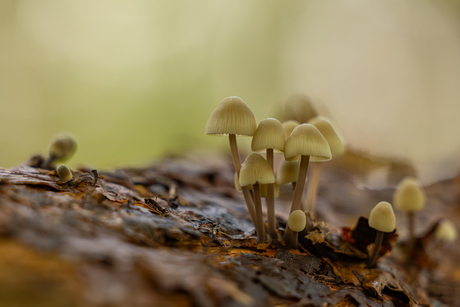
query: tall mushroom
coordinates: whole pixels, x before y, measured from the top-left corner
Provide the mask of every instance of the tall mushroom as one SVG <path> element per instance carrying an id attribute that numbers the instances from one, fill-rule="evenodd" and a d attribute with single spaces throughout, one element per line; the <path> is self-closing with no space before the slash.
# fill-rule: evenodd
<path id="1" fill-rule="evenodd" d="M 265 242 L 265 233 L 261 203 L 260 184 L 272 184 L 276 181 L 272 169 L 266 160 L 260 154 L 253 153 L 247 157 L 241 168 L 239 179 L 240 186 L 243 188 L 252 185 L 254 190 L 254 199 L 256 211 L 256 224 L 258 243 L 262 243 Z M 271 238 L 277 238 L 276 236 Z"/>
<path id="2" fill-rule="evenodd" d="M 311 119 L 308 123 L 314 125 L 321 133 L 326 139 L 330 147 L 331 153 L 333 159 L 341 155 L 345 152 L 345 148 L 344 143 L 342 139 L 338 134 L 332 125 L 329 120 L 322 116 L 318 116 Z M 317 194 L 319 180 L 321 172 L 322 163 L 313 163 L 310 172 L 309 177 L 309 181 L 307 191 L 307 197 L 308 211 L 313 213 Z"/>
<path id="3" fill-rule="evenodd" d="M 271 118 L 267 118 L 260 122 L 254 134 L 251 145 L 252 151 L 266 150 L 267 161 L 274 173 L 274 150 L 283 151 L 285 142 L 284 130 L 282 124 L 277 119 Z M 267 184 L 267 204 L 268 230 L 269 234 L 272 239 L 276 239 L 277 237 L 275 215 L 274 192 L 274 184 Z"/>
<path id="4" fill-rule="evenodd" d="M 377 231 L 376 238 L 374 244 L 374 248 L 372 253 L 367 262 L 367 267 L 373 267 L 379 253 L 380 249 L 383 239 L 384 233 L 394 232 L 395 226 L 395 216 L 391 204 L 387 202 L 383 201 L 377 204 L 371 211 L 368 222 L 369 226 Z"/>
<path id="5" fill-rule="evenodd" d="M 331 159 L 331 151 L 327 141 L 317 128 L 315 126 L 308 124 L 301 124 L 295 128 L 289 137 L 286 141 L 284 154 L 286 160 L 294 160 L 300 155 L 300 164 L 297 182 L 291 207 L 291 213 L 295 210 L 299 210 L 301 205 L 301 200 L 305 184 L 309 161 L 316 162 L 323 162 Z M 289 227 L 286 227 L 284 238 L 286 244 L 292 246 L 291 241 L 293 234 Z"/>
<path id="6" fill-rule="evenodd" d="M 414 214 L 424 208 L 426 200 L 425 194 L 423 190 L 416 179 L 412 177 L 405 177 L 399 184 L 393 196 L 393 203 L 396 209 L 407 213 L 408 223 L 409 236 L 411 241 L 414 242 L 415 238 L 414 229 Z"/>
<path id="7" fill-rule="evenodd" d="M 256 129 L 256 123 L 254 115 L 251 110 L 242 99 L 236 96 L 231 96 L 224 99 L 217 107 L 210 116 L 206 125 L 206 135 L 228 135 L 232 157 L 235 169 L 238 176 L 241 168 L 241 164 L 236 141 L 236 136 L 252 136 Z M 244 198 L 254 224 L 256 226 L 256 217 L 254 203 L 248 188 L 246 187 L 242 187 Z"/>

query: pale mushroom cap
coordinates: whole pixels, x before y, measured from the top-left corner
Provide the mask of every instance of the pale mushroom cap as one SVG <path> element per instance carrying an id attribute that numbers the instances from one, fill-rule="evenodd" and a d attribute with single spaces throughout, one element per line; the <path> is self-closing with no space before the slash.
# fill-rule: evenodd
<path id="1" fill-rule="evenodd" d="M 71 136 L 66 134 L 62 134 L 55 137 L 55 138 L 51 144 L 50 149 L 50 156 L 54 156 L 56 159 L 60 160 L 69 159 L 75 152 L 77 148 L 77 143 L 75 139 Z"/>
<path id="2" fill-rule="evenodd" d="M 253 136 L 251 146 L 252 151 L 258 151 L 268 149 L 275 149 L 280 151 L 284 150 L 285 139 L 283 126 L 279 120 L 272 118 L 268 118 L 261 121 L 258 126 Z"/>
<path id="3" fill-rule="evenodd" d="M 68 181 L 72 179 L 73 177 L 73 175 L 71 171 L 66 165 L 62 164 L 57 167 L 56 171 L 61 181 Z"/>
<path id="4" fill-rule="evenodd" d="M 304 95 L 300 94 L 296 94 L 289 97 L 285 104 L 285 119 L 287 120 L 292 119 L 297 121 L 301 123 L 305 123 L 311 118 L 317 116 L 317 114 L 309 98 Z"/>
<path id="5" fill-rule="evenodd" d="M 290 215 L 288 221 L 288 225 L 291 230 L 295 232 L 300 232 L 305 229 L 306 223 L 306 214 L 301 210 L 294 210 Z"/>
<path id="6" fill-rule="evenodd" d="M 298 156 L 305 155 L 310 155 L 310 162 L 324 162 L 330 160 L 332 156 L 329 145 L 326 139 L 315 126 L 308 124 L 301 124 L 295 128 L 286 141 L 284 155 L 286 160 L 291 161 Z"/>
<path id="7" fill-rule="evenodd" d="M 300 161 L 292 162 L 287 161 L 284 159 L 282 159 L 278 167 L 277 176 L 276 181 L 278 185 L 282 185 L 290 183 L 295 182 L 297 181 L 300 165 Z"/>
<path id="8" fill-rule="evenodd" d="M 206 125 L 206 134 L 211 135 L 226 135 L 231 134 L 247 136 L 252 136 L 256 129 L 256 123 L 254 115 L 251 110 L 242 99 L 236 96 L 232 96 L 224 99 L 217 107 L 210 116 Z"/>
<path id="9" fill-rule="evenodd" d="M 322 116 L 318 116 L 311 119 L 308 123 L 314 125 L 321 133 L 325 137 L 329 144 L 331 151 L 333 159 L 334 158 L 341 155 L 345 152 L 345 146 L 343 141 L 331 123 L 331 121 Z"/>
<path id="10" fill-rule="evenodd" d="M 295 128 L 296 127 L 301 124 L 298 121 L 294 120 L 286 120 L 288 121 L 284 121 L 282 124 L 284 131 L 285 135 L 285 139 L 287 139 Z"/>
<path id="11" fill-rule="evenodd" d="M 393 196 L 393 202 L 396 209 L 406 212 L 416 212 L 421 210 L 425 207 L 426 198 L 425 194 L 423 190 L 416 179 L 412 177 L 405 177 L 400 183 L 397 188 Z"/>
<path id="12" fill-rule="evenodd" d="M 450 220 L 447 220 L 447 219 L 440 222 L 435 231 L 435 234 L 436 238 L 440 241 L 448 242 L 452 242 L 456 240 L 458 235 L 456 227 L 454 223 Z"/>
<path id="13" fill-rule="evenodd" d="M 238 177 L 236 172 L 235 171 L 234 179 L 234 183 L 235 189 L 238 191 L 236 192 L 241 192 L 242 190 L 241 186 L 240 186 Z M 253 190 L 253 186 L 251 185 L 247 188 L 249 188 L 249 190 Z"/>
<path id="14" fill-rule="evenodd" d="M 257 183 L 262 184 L 275 183 L 275 178 L 272 169 L 269 163 L 259 154 L 253 153 L 247 157 L 241 167 L 240 173 L 239 182 L 242 187 Z"/>
<path id="15" fill-rule="evenodd" d="M 261 184 L 260 187 L 260 191 L 261 197 L 267 198 L 267 184 Z M 275 181 L 274 186 L 274 197 L 277 198 L 279 197 L 279 193 L 280 191 L 279 186 Z"/>
<path id="16" fill-rule="evenodd" d="M 382 232 L 390 232 L 394 231 L 395 227 L 395 217 L 394 212 L 390 203 L 383 201 L 377 204 L 371 211 L 368 222 L 369 226 L 372 228 Z"/>

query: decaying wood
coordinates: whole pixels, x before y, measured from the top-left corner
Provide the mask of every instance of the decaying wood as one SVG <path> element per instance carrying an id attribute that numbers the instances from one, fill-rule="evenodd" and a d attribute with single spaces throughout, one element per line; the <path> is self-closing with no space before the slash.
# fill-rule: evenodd
<path id="1" fill-rule="evenodd" d="M 364 174 L 353 171 L 349 157 L 325 165 L 319 189 L 317 217 L 312 216 L 314 228 L 299 237 L 299 250 L 288 250 L 280 243 L 256 245 L 253 226 L 241 195 L 233 189 L 233 170 L 229 158 L 189 156 L 164 160 L 151 167 L 100 172 L 96 173 L 89 169 L 74 170 L 74 179 L 68 182 L 60 182 L 54 171 L 37 168 L 38 158 L 16 168 L 0 170 L 0 306 L 299 306 L 458 306 L 460 302 L 460 277 L 459 248 L 438 245 L 432 237 L 434 225 L 444 215 L 459 223 L 460 177 L 427 187 L 428 207 L 419 218 L 419 237 L 413 250 L 403 242 L 407 235 L 403 229 L 385 236 L 377 268 L 367 269 L 364 264 L 375 237 L 375 231 L 369 228 L 364 217 L 379 200 L 391 201 L 393 189 L 374 191 L 355 187 Z M 292 189 L 285 187 L 277 201 L 277 218 L 281 236 L 289 211 Z"/>

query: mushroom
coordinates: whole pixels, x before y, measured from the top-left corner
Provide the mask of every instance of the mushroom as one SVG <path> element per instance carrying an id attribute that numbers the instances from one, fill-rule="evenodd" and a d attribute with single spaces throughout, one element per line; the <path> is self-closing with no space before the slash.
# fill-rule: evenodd
<path id="1" fill-rule="evenodd" d="M 306 221 L 307 221 L 305 212 L 301 210 L 294 210 L 290 215 L 288 221 L 288 225 L 290 229 L 294 232 L 295 232 L 294 239 L 292 243 L 293 246 L 297 247 L 298 243 L 298 233 L 304 230 L 306 226 Z"/>
<path id="2" fill-rule="evenodd" d="M 425 194 L 423 190 L 420 186 L 417 180 L 413 177 L 405 177 L 399 184 L 393 196 L 393 203 L 396 209 L 407 213 L 408 221 L 408 227 L 410 239 L 413 243 L 415 238 L 414 231 L 414 214 L 424 208 L 426 200 Z"/>
<path id="3" fill-rule="evenodd" d="M 286 160 L 294 160 L 300 155 L 300 164 L 297 182 L 291 207 L 291 213 L 295 210 L 299 210 L 301 205 L 301 200 L 305 184 L 309 161 L 316 162 L 323 162 L 331 159 L 331 151 L 327 141 L 315 126 L 308 124 L 301 124 L 295 128 L 286 141 L 284 154 Z M 290 239 L 293 235 L 289 227 L 287 227 L 285 232 L 284 239 L 286 244 L 290 245 Z"/>
<path id="4" fill-rule="evenodd" d="M 73 177 L 73 175 L 71 171 L 66 165 L 62 164 L 57 167 L 56 171 L 61 181 L 65 182 L 71 180 Z"/>
<path id="5" fill-rule="evenodd" d="M 289 97 L 285 104 L 284 116 L 286 120 L 292 119 L 297 121 L 301 123 L 305 123 L 311 118 L 318 116 L 309 98 L 302 94 L 297 94 Z"/>
<path id="6" fill-rule="evenodd" d="M 450 220 L 446 219 L 442 221 L 441 221 L 436 228 L 435 233 L 436 239 L 439 241 L 447 243 L 451 243 L 455 241 L 456 240 L 458 235 L 457 230 L 455 224 Z"/>
<path id="7" fill-rule="evenodd" d="M 260 122 L 254 134 L 251 145 L 252 151 L 266 150 L 267 161 L 274 173 L 274 150 L 283 151 L 285 142 L 284 130 L 282 124 L 277 119 L 271 118 L 267 118 Z M 275 214 L 274 193 L 274 184 L 267 184 L 267 204 L 268 230 L 271 238 L 277 238 Z"/>
<path id="8" fill-rule="evenodd" d="M 345 148 L 344 143 L 342 139 L 336 131 L 330 122 L 330 120 L 322 116 L 318 116 L 311 119 L 308 123 L 314 125 L 321 133 L 326 139 L 330 147 L 331 153 L 333 159 L 341 155 L 345 152 Z M 308 211 L 313 213 L 316 199 L 319 180 L 321 172 L 321 163 L 313 163 L 310 171 L 308 187 L 307 188 L 307 197 Z"/>
<path id="9" fill-rule="evenodd" d="M 285 134 L 285 138 L 286 140 L 295 128 L 296 127 L 300 124 L 298 121 L 294 120 L 286 120 L 288 121 L 284 121 L 282 124 Z"/>
<path id="10" fill-rule="evenodd" d="M 387 202 L 383 201 L 377 204 L 371 211 L 368 222 L 369 226 L 377 231 L 376 239 L 375 239 L 373 251 L 367 262 L 367 267 L 373 267 L 377 258 L 383 239 L 385 233 L 389 233 L 395 231 L 395 216 L 391 204 Z"/>
<path id="11" fill-rule="evenodd" d="M 239 176 L 241 165 L 240 159 L 237 147 L 236 136 L 252 136 L 256 129 L 256 123 L 254 115 L 251 110 L 242 99 L 236 96 L 231 96 L 224 99 L 213 112 L 208 119 L 205 130 L 207 135 L 228 135 L 233 162 L 237 175 Z M 256 219 L 254 205 L 251 195 L 247 187 L 243 187 L 242 189 L 245 201 L 254 223 L 256 225 Z"/>
<path id="12" fill-rule="evenodd" d="M 259 154 L 253 153 L 247 157 L 241 168 L 239 179 L 239 185 L 243 188 L 253 184 L 254 192 L 254 200 L 256 211 L 256 226 L 258 243 L 262 243 L 265 242 L 265 232 L 262 211 L 260 189 L 260 184 L 271 184 L 275 182 L 275 178 L 272 169 L 266 160 Z M 277 238 L 277 236 L 272 238 Z"/>
<path id="13" fill-rule="evenodd" d="M 74 137 L 67 134 L 63 134 L 55 137 L 53 141 L 50 146 L 49 157 L 45 163 L 45 167 L 49 167 L 55 160 L 61 161 L 65 161 L 71 158 L 75 152 L 77 148 L 77 143 Z"/>

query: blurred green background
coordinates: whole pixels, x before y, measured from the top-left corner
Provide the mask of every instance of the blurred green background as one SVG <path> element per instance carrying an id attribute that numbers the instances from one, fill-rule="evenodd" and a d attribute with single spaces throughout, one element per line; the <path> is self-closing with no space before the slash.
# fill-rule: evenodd
<path id="1" fill-rule="evenodd" d="M 0 166 L 7 167 L 16 165 L 35 153 L 47 153 L 50 140 L 57 133 L 69 131 L 79 139 L 79 149 L 70 164 L 109 168 L 122 165 L 140 165 L 172 153 L 181 153 L 193 150 L 227 150 L 227 139 L 204 136 L 205 123 L 210 113 L 225 96 L 234 95 L 242 97 L 254 111 L 257 120 L 277 116 L 283 102 L 290 94 L 299 93 L 309 95 L 321 113 L 331 116 L 338 124 L 351 147 L 381 156 L 394 156 L 412 159 L 427 178 L 439 178 L 456 174 L 460 168 L 460 143 L 458 139 L 460 106 L 460 26 L 459 1 L 329 1 L 234 1 L 126 1 L 93 0 L 89 1 L 23 0 L 16 1 L 2 0 L 0 7 Z M 241 146 L 247 149 L 248 139 Z"/>

